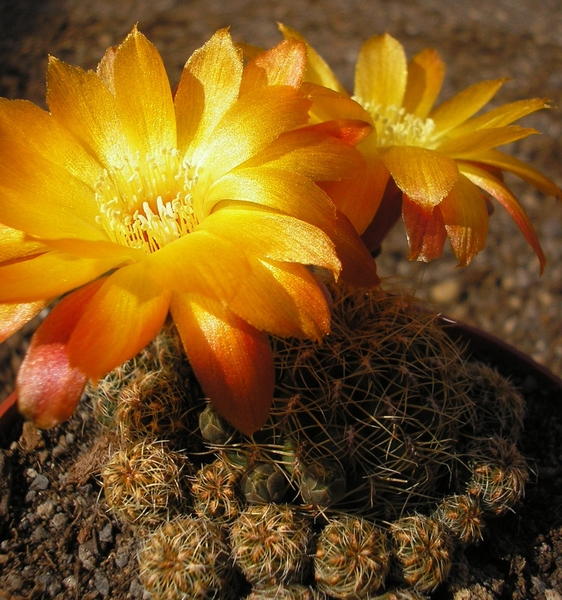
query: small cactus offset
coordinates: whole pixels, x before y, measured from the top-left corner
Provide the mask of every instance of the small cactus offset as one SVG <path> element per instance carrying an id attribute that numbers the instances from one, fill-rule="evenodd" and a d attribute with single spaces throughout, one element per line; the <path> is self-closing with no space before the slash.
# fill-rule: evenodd
<path id="1" fill-rule="evenodd" d="M 469 392 L 476 404 L 479 418 L 475 421 L 476 429 L 475 434 L 480 437 L 497 436 L 516 442 L 522 430 L 525 413 L 525 404 L 521 394 L 514 385 L 494 368 L 477 361 L 469 361 L 466 366 L 470 381 L 470 388 Z"/>
<path id="2" fill-rule="evenodd" d="M 428 592 L 433 590 L 446 579 L 452 563 L 453 545 L 450 535 L 438 521 L 421 514 L 404 517 L 392 523 L 390 529 L 397 576 L 404 580 L 411 587 L 420 592 Z"/>
<path id="3" fill-rule="evenodd" d="M 191 493 L 193 501 L 193 508 L 196 514 L 201 517 L 206 517 L 216 522 L 225 523 L 231 522 L 238 516 L 242 509 L 242 504 L 238 489 L 239 479 L 236 473 L 229 469 L 220 458 L 207 465 L 203 465 L 191 479 Z"/>
<path id="4" fill-rule="evenodd" d="M 529 471 L 526 461 L 513 442 L 499 437 L 494 437 L 475 441 L 469 450 L 468 456 L 470 472 L 470 477 L 466 487 L 467 493 L 477 498 L 483 510 L 496 516 L 500 515 L 513 508 L 523 497 L 525 485 L 529 479 Z"/>
<path id="5" fill-rule="evenodd" d="M 186 507 L 188 495 L 185 484 L 188 475 L 191 470 L 191 465 L 184 455 L 169 450 L 163 444 L 156 442 L 142 442 L 132 446 L 126 446 L 116 451 L 110 458 L 102 470 L 102 485 L 107 503 L 116 513 L 129 523 L 142 522 L 143 525 L 157 525 L 162 519 L 178 513 Z"/>
<path id="6" fill-rule="evenodd" d="M 484 521 L 483 516 L 483 512 L 478 501 L 474 497 L 467 494 L 459 495 L 456 494 L 446 497 L 440 502 L 432 516 L 436 521 L 441 523 L 461 544 L 470 544 L 481 540 L 483 536 Z"/>
<path id="7" fill-rule="evenodd" d="M 232 526 L 230 540 L 235 563 L 252 585 L 258 587 L 265 587 L 279 584 L 300 583 L 304 580 L 310 565 L 310 548 L 312 540 L 312 530 L 308 520 L 296 513 L 295 509 L 288 506 L 272 504 L 249 506 L 238 518 Z"/>
<path id="8" fill-rule="evenodd" d="M 230 551 L 220 527 L 205 518 L 181 517 L 163 524 L 144 539 L 138 558 L 141 581 L 154 600 L 228 600 L 238 597 L 238 579 L 230 558 Z"/>
<path id="9" fill-rule="evenodd" d="M 318 537 L 316 551 L 314 558 L 314 574 L 318 589 L 335 598 L 344 600 L 370 598 L 384 583 L 389 568 L 390 552 L 385 531 L 365 520 L 347 516 L 342 516 L 333 519 L 326 525 Z"/>
<path id="10" fill-rule="evenodd" d="M 259 589 L 255 589 L 247 596 L 246 600 L 326 600 L 327 597 L 322 593 L 310 587 L 298 584 L 278 585 Z"/>

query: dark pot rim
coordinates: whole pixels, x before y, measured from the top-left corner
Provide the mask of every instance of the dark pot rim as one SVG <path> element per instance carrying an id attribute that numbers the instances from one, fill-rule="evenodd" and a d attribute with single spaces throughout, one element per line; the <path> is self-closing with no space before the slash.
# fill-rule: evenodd
<path id="1" fill-rule="evenodd" d="M 439 318 L 447 334 L 453 339 L 468 345 L 468 351 L 480 359 L 489 362 L 506 373 L 517 373 L 518 378 L 524 380 L 526 376 L 532 375 L 537 385 L 545 389 L 558 392 L 562 399 L 562 379 L 553 373 L 546 367 L 540 364 L 526 354 L 499 338 L 475 327 L 455 320 L 444 315 L 440 315 Z M 5 432 L 10 428 L 23 420 L 17 409 L 17 394 L 15 390 L 0 403 L 0 432 Z"/>

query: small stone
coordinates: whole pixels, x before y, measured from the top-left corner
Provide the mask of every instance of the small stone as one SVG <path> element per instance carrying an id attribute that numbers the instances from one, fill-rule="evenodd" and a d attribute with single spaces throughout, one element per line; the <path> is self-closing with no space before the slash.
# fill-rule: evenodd
<path id="1" fill-rule="evenodd" d="M 31 535 L 31 540 L 34 542 L 39 542 L 49 538 L 50 536 L 49 532 L 42 526 L 37 526 L 33 531 Z"/>
<path id="2" fill-rule="evenodd" d="M 447 278 L 431 287 L 430 294 L 432 301 L 439 305 L 451 304 L 459 300 L 461 292 L 461 285 L 457 279 Z"/>
<path id="3" fill-rule="evenodd" d="M 99 540 L 102 542 L 112 542 L 113 540 L 112 525 L 109 521 L 99 533 Z"/>
<path id="4" fill-rule="evenodd" d="M 68 516 L 64 513 L 59 513 L 55 515 L 54 516 L 51 521 L 51 526 L 54 528 L 58 529 L 64 527 L 68 521 Z"/>
<path id="5" fill-rule="evenodd" d="M 62 456 L 67 453 L 67 449 L 66 445 L 58 444 L 52 449 L 52 455 L 54 458 L 58 458 Z"/>
<path id="6" fill-rule="evenodd" d="M 96 565 L 96 559 L 94 554 L 92 551 L 90 543 L 86 542 L 86 543 L 79 546 L 78 551 L 78 555 L 79 559 L 86 570 L 90 571 L 94 569 Z"/>
<path id="7" fill-rule="evenodd" d="M 129 589 L 129 593 L 132 598 L 142 599 L 144 595 L 144 588 L 140 582 L 136 579 L 132 579 L 134 580 L 132 581 Z"/>
<path id="8" fill-rule="evenodd" d="M 110 589 L 109 581 L 105 574 L 97 570 L 94 575 L 94 581 L 96 589 L 103 597 L 108 597 Z"/>
<path id="9" fill-rule="evenodd" d="M 74 575 L 70 575 L 63 580 L 63 585 L 66 589 L 71 590 L 76 590 L 78 587 L 78 583 L 77 579 Z"/>
<path id="10" fill-rule="evenodd" d="M 55 509 L 53 500 L 48 500 L 37 506 L 36 513 L 41 517 L 45 518 L 49 518 L 53 516 Z"/>
<path id="11" fill-rule="evenodd" d="M 45 475 L 37 474 L 33 480 L 30 485 L 30 490 L 42 491 L 47 489 L 49 485 L 49 481 Z"/>
<path id="12" fill-rule="evenodd" d="M 128 564 L 129 560 L 129 555 L 124 551 L 118 552 L 120 551 L 118 551 L 115 558 L 115 563 L 117 567 L 122 568 L 123 568 Z"/>

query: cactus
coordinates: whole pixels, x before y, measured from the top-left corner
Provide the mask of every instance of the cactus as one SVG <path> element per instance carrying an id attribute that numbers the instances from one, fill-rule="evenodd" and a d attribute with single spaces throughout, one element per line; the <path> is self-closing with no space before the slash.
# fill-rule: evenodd
<path id="1" fill-rule="evenodd" d="M 250 506 L 240 515 L 231 528 L 231 543 L 234 560 L 249 582 L 254 586 L 265 587 L 278 584 L 301 583 L 304 579 L 310 562 L 309 553 L 312 536 L 312 531 L 307 519 L 301 516 L 291 507 L 273 504 Z"/>
<path id="2" fill-rule="evenodd" d="M 219 526 L 204 518 L 182 517 L 165 523 L 155 530 L 144 540 L 138 557 L 140 578 L 146 590 L 150 592 L 154 600 L 224 600 L 238 597 L 238 583 L 235 571 L 230 558 L 230 551 Z"/>
<path id="3" fill-rule="evenodd" d="M 142 442 L 118 450 L 111 456 L 102 470 L 102 486 L 107 503 L 121 518 L 130 523 L 141 522 L 145 525 L 155 525 L 165 518 L 178 512 L 186 503 L 186 491 L 182 483 L 191 467 L 186 458 L 179 453 L 170 451 L 163 444 L 155 442 Z"/>
<path id="4" fill-rule="evenodd" d="M 320 592 L 304 585 L 294 584 L 285 585 L 279 584 L 280 585 L 258 589 L 254 589 L 248 596 L 246 600 L 323 600 L 327 597 Z"/>
<path id="5" fill-rule="evenodd" d="M 446 497 L 441 501 L 431 517 L 441 523 L 460 543 L 464 545 L 476 542 L 482 539 L 482 533 L 484 525 L 483 514 L 482 510 L 477 500 L 471 496 L 466 494 L 460 495 L 455 494 Z"/>
<path id="6" fill-rule="evenodd" d="M 420 592 L 430 592 L 445 580 L 449 572 L 452 562 L 453 545 L 450 536 L 439 522 L 422 514 L 416 514 L 399 519 L 390 525 L 390 533 L 393 544 L 393 550 L 397 575 L 403 579 L 409 586 Z"/>
<path id="7" fill-rule="evenodd" d="M 421 599 L 448 576 L 454 547 L 481 540 L 485 515 L 500 515 L 520 501 L 530 471 L 515 445 L 522 426 L 525 405 L 514 386 L 490 367 L 468 360 L 432 315 L 419 309 L 412 297 L 375 290 L 350 292 L 332 284 L 333 304 L 332 333 L 321 343 L 273 338 L 277 380 L 271 414 L 264 428 L 250 437 L 242 435 L 225 422 L 203 398 L 181 353 L 177 337 L 167 328 L 144 352 L 100 383 L 93 396 L 101 419 L 117 424 L 115 439 L 124 446 L 108 462 L 103 472 L 105 499 L 123 520 L 152 527 L 188 508 L 187 496 L 192 497 L 192 510 L 207 530 L 219 531 L 212 541 L 185 516 L 170 523 L 184 523 L 175 534 L 163 529 L 154 543 L 157 566 L 152 567 L 148 541 L 142 553 L 142 581 L 155 598 L 224 598 L 246 593 L 249 600 L 345 598 L 391 600 Z M 196 474 L 178 447 L 187 448 L 188 456 L 202 464 Z M 248 581 L 241 593 L 235 581 L 239 569 Z M 405 585 L 396 589 L 384 587 L 390 565 L 391 582 Z M 166 546 L 164 531 L 176 536 Z M 231 550 L 227 548 L 221 534 L 229 535 Z M 203 539 L 201 549 L 194 542 L 196 534 Z M 374 524 L 386 520 L 388 531 Z M 191 481 L 191 494 L 186 493 L 185 481 Z M 217 576 L 217 555 L 222 569 Z"/>
<path id="8" fill-rule="evenodd" d="M 191 488 L 191 493 L 193 500 L 193 507 L 196 514 L 202 517 L 207 517 L 216 522 L 225 523 L 233 521 L 239 514 L 242 508 L 242 503 L 238 491 L 238 476 L 226 466 L 222 460 L 217 459 L 213 462 L 202 466 L 192 479 Z"/>
<path id="9" fill-rule="evenodd" d="M 388 571 L 390 555 L 386 534 L 382 529 L 362 519 L 346 516 L 342 516 L 331 520 L 320 533 L 314 558 L 314 573 L 318 589 L 335 598 L 342 599 L 367 599 L 383 585 Z"/>
<path id="10" fill-rule="evenodd" d="M 252 437 L 234 436 L 221 450 L 235 452 L 238 460 L 248 466 L 258 463 L 272 463 L 285 469 L 305 504 L 325 506 L 371 518 L 382 517 L 388 519 L 433 503 L 438 499 L 441 489 L 448 486 L 457 461 L 456 446 L 463 424 L 474 419 L 474 404 L 467 395 L 468 379 L 463 371 L 465 362 L 458 347 L 446 335 L 434 317 L 415 308 L 412 298 L 387 294 L 378 290 L 349 292 L 335 287 L 331 290 L 335 298 L 332 319 L 332 333 L 319 345 L 312 342 L 274 339 L 277 373 L 276 395 L 267 425 Z"/>
<path id="11" fill-rule="evenodd" d="M 172 447 L 187 448 L 194 452 L 202 451 L 203 443 L 198 426 L 198 416 L 204 405 L 201 389 L 183 353 L 179 337 L 173 328 L 166 326 L 153 341 L 137 355 L 110 373 L 95 386 L 88 384 L 87 392 L 92 401 L 99 421 L 105 426 L 116 428 L 124 443 L 133 444 L 142 441 L 164 441 Z"/>
<path id="12" fill-rule="evenodd" d="M 483 363 L 476 361 L 469 361 L 466 366 L 470 382 L 469 392 L 476 404 L 478 412 L 478 418 L 475 422 L 476 426 L 475 435 L 480 437 L 499 436 L 514 442 L 518 439 L 522 430 L 525 413 L 525 404 L 522 396 L 515 386 L 495 369 Z"/>
<path id="13" fill-rule="evenodd" d="M 525 460 L 513 442 L 497 437 L 475 441 L 469 449 L 469 456 L 470 477 L 466 486 L 466 492 L 477 498 L 484 511 L 493 515 L 498 516 L 513 508 L 523 498 L 525 485 L 529 479 L 529 470 Z"/>

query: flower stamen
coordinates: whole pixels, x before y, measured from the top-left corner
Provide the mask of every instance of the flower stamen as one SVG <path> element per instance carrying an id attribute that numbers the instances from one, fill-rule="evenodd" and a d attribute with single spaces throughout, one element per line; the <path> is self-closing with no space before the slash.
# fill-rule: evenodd
<path id="1" fill-rule="evenodd" d="M 181 157 L 176 149 L 163 148 L 158 155 L 146 155 L 143 160 L 138 152 L 134 159 L 125 158 L 121 164 L 105 170 L 95 187 L 95 197 L 99 207 L 98 221 L 113 242 L 143 250 L 149 254 L 191 232 L 202 219 L 202 215 L 197 214 L 193 204 L 192 191 L 198 179 L 197 168 Z"/>
<path id="2" fill-rule="evenodd" d="M 431 137 L 435 129 L 435 122 L 431 119 L 422 119 L 408 112 L 402 106 L 374 104 L 365 106 L 373 120 L 377 135 L 377 143 L 378 147 L 395 146 L 405 146 L 430 147 Z"/>

